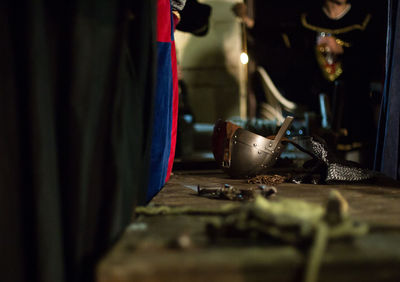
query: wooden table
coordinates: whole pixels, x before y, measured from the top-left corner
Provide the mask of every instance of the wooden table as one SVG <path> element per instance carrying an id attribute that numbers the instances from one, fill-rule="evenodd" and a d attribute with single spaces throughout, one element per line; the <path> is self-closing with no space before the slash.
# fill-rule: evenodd
<path id="1" fill-rule="evenodd" d="M 215 218 L 215 215 L 195 215 L 182 214 L 176 215 L 138 216 L 128 228 L 120 240 L 100 262 L 97 268 L 97 277 L 99 282 L 130 281 L 257 281 L 303 281 L 304 267 L 307 260 L 307 250 L 288 244 L 279 244 L 268 242 L 256 242 L 245 240 L 231 240 L 211 242 L 206 235 L 205 228 L 206 224 Z M 330 244 L 323 257 L 319 273 L 319 281 L 400 281 L 400 184 L 384 177 L 374 184 L 364 185 L 316 185 L 283 183 L 277 186 L 278 192 L 272 201 L 284 198 L 294 198 L 320 204 L 325 203 L 331 190 L 336 188 L 349 203 L 351 218 L 370 224 L 370 233 L 352 242 L 338 242 Z M 228 203 L 242 206 L 241 202 L 211 199 L 198 196 L 195 190 L 198 184 L 208 186 L 226 184 L 244 188 L 253 186 L 244 180 L 230 179 L 220 170 L 176 171 L 167 185 L 149 204 L 176 207 L 189 206 L 195 208 L 218 207 Z"/>

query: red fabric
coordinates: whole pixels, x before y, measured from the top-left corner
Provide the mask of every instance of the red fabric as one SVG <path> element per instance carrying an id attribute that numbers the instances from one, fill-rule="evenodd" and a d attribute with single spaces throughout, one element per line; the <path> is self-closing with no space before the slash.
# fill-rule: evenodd
<path id="1" fill-rule="evenodd" d="M 176 26 L 177 26 L 180 20 L 175 14 L 173 14 L 173 18 L 174 32 L 176 30 Z"/>
<path id="2" fill-rule="evenodd" d="M 157 9 L 157 41 L 160 42 L 171 42 L 171 12 L 170 1 L 168 0 L 158 0 Z"/>
<path id="3" fill-rule="evenodd" d="M 178 109 L 179 95 L 178 82 L 177 69 L 176 50 L 175 46 L 175 42 L 172 42 L 171 51 L 172 72 L 173 86 L 173 96 L 172 107 L 173 105 L 172 114 L 172 119 L 171 142 L 171 148 L 170 153 L 167 173 L 165 181 L 166 182 L 169 180 L 173 165 L 175 154 L 176 143 L 177 133 Z"/>

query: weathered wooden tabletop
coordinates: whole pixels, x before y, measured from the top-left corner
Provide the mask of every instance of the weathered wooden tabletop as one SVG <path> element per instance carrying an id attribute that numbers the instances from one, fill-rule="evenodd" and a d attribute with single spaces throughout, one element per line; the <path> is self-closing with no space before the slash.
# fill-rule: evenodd
<path id="1" fill-rule="evenodd" d="M 97 277 L 99 282 L 123 281 L 302 281 L 307 254 L 306 250 L 287 244 L 279 244 L 267 242 L 251 242 L 244 240 L 232 240 L 211 242 L 206 235 L 205 225 L 216 216 L 182 214 L 176 215 L 138 216 L 116 244 L 100 262 L 97 268 Z M 282 183 L 277 186 L 278 193 L 271 200 L 278 200 L 282 198 L 295 198 L 318 204 L 325 204 L 332 189 L 338 190 L 349 203 L 349 213 L 352 218 L 369 224 L 370 230 L 368 234 L 351 242 L 338 242 L 330 244 L 323 257 L 318 281 L 400 281 L 400 183 L 385 178 L 377 180 L 374 184 L 340 185 L 322 185 Z M 177 171 L 161 192 L 148 204 L 176 207 L 190 206 L 194 208 L 219 207 L 229 202 L 241 206 L 241 202 L 211 199 L 198 196 L 196 190 L 197 185 L 209 186 L 227 184 L 242 188 L 255 186 L 239 179 L 231 179 L 220 170 Z"/>

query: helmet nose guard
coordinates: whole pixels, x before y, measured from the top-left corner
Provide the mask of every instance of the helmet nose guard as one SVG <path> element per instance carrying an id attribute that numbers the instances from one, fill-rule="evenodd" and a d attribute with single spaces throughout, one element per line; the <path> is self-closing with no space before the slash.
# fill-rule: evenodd
<path id="1" fill-rule="evenodd" d="M 234 178 L 244 178 L 253 176 L 258 174 L 265 169 L 273 166 L 285 147 L 281 142 L 286 131 L 293 121 L 293 117 L 290 116 L 286 118 L 277 134 L 267 138 L 244 129 L 227 122 L 217 121 L 214 128 L 213 139 L 213 151 L 216 161 L 220 163 L 223 170 Z"/>

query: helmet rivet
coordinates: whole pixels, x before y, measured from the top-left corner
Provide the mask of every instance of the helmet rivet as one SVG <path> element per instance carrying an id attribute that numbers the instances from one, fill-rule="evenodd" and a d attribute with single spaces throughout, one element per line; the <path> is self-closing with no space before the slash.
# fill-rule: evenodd
<path id="1" fill-rule="evenodd" d="M 237 144 L 237 141 L 234 141 L 234 144 Z"/>
<path id="2" fill-rule="evenodd" d="M 257 144 L 255 143 L 252 145 L 255 147 L 257 147 Z"/>
<path id="3" fill-rule="evenodd" d="M 272 143 L 269 143 L 269 147 L 272 147 Z"/>

